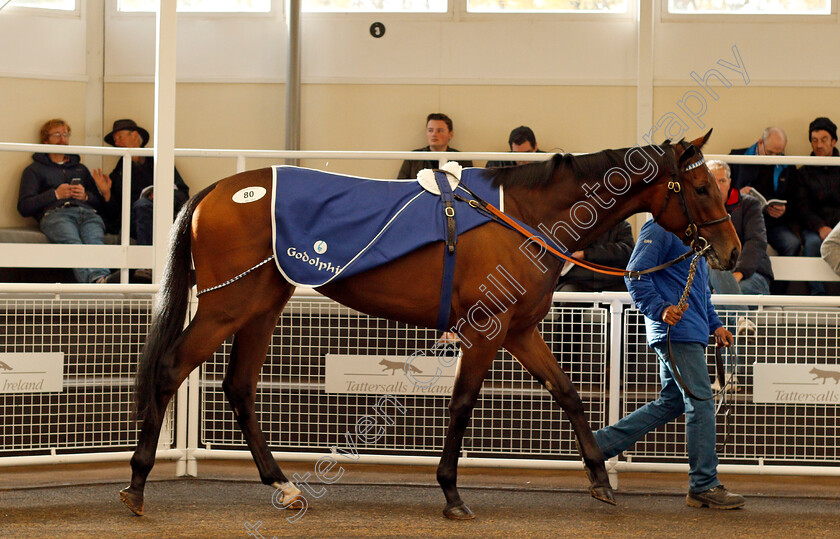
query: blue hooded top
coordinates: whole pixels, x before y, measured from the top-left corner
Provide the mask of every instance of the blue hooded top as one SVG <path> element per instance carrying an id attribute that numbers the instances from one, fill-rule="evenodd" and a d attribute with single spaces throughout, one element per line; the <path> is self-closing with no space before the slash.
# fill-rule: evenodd
<path id="1" fill-rule="evenodd" d="M 625 278 L 625 282 L 636 307 L 644 314 L 648 344 L 666 341 L 668 325 L 662 319 L 662 313 L 668 305 L 677 305 L 685 287 L 692 257 L 670 267 L 633 279 Z M 689 307 L 680 320 L 672 329 L 671 339 L 675 342 L 694 342 L 707 345 L 711 334 L 722 324 L 711 302 L 711 292 L 708 283 L 708 268 L 704 258 L 698 264 L 688 300 Z M 644 270 L 676 258 L 690 250 L 673 234 L 665 230 L 650 219 L 643 225 L 627 268 L 631 270 Z"/>

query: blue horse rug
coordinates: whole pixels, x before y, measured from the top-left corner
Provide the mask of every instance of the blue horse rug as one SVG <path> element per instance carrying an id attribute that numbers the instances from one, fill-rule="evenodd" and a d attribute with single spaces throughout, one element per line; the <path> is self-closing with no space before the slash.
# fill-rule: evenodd
<path id="1" fill-rule="evenodd" d="M 310 169 L 287 166 L 274 166 L 274 176 L 272 229 L 275 260 L 279 270 L 288 281 L 297 286 L 316 287 L 363 272 L 394 260 L 425 245 L 447 239 L 441 196 L 425 189 L 417 179 L 403 180 L 383 180 L 328 173 Z M 479 197 L 501 209 L 503 201 L 501 188 L 494 188 L 485 176 L 486 169 L 470 168 L 460 170 L 460 180 Z M 457 235 L 490 221 L 489 217 L 457 199 L 453 202 Z M 468 198 L 472 198 L 459 186 L 453 190 Z"/>

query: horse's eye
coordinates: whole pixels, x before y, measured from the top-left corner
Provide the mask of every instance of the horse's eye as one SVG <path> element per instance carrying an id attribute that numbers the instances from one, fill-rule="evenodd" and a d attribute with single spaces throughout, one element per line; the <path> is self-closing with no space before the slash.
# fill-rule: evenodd
<path id="1" fill-rule="evenodd" d="M 699 195 L 704 195 L 708 194 L 708 191 L 706 187 L 704 186 L 702 186 L 696 189 L 696 193 Z"/>

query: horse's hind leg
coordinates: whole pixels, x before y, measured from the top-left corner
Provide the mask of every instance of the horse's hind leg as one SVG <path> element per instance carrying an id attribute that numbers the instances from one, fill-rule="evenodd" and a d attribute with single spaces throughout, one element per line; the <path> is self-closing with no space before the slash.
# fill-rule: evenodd
<path id="1" fill-rule="evenodd" d="M 154 393 L 151 397 L 157 404 L 142 419 L 137 446 L 131 461 L 132 477 L 130 486 L 122 490 L 120 494 L 122 501 L 137 515 L 143 515 L 144 491 L 146 480 L 154 465 L 155 455 L 163 419 L 167 405 L 177 389 L 193 369 L 208 359 L 234 330 L 233 319 L 222 323 L 217 316 L 213 316 L 199 311 L 187 328 L 178 338 L 171 352 L 161 359 L 154 386 Z"/>
<path id="2" fill-rule="evenodd" d="M 567 415 L 574 429 L 590 482 L 590 494 L 597 499 L 613 505 L 615 504 L 604 462 L 604 456 L 597 444 L 585 415 L 582 402 L 572 382 L 561 368 L 537 329 L 533 328 L 520 332 L 509 332 L 503 346 L 548 390 Z"/>
<path id="3" fill-rule="evenodd" d="M 276 307 L 249 320 L 234 336 L 230 362 L 223 384 L 223 388 L 258 469 L 261 480 L 264 484 L 282 489 L 283 495 L 281 503 L 283 507 L 291 507 L 293 501 L 300 495 L 300 491 L 287 479 L 272 456 L 264 435 L 259 425 L 255 412 L 255 393 L 260 370 L 265 360 L 270 341 L 277 323 L 279 313 L 292 293 L 291 287 L 285 296 Z"/>

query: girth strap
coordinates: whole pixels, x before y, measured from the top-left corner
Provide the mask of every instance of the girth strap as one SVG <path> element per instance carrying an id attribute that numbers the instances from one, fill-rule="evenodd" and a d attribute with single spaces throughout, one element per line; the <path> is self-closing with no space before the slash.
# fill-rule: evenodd
<path id="1" fill-rule="evenodd" d="M 456 256 L 455 250 L 457 242 L 457 233 L 455 221 L 454 194 L 445 174 L 435 169 L 435 179 L 440 189 L 444 215 L 444 223 L 446 232 L 444 256 L 443 276 L 441 290 L 441 295 L 436 327 L 440 332 L 448 329 L 453 288 Z"/>

